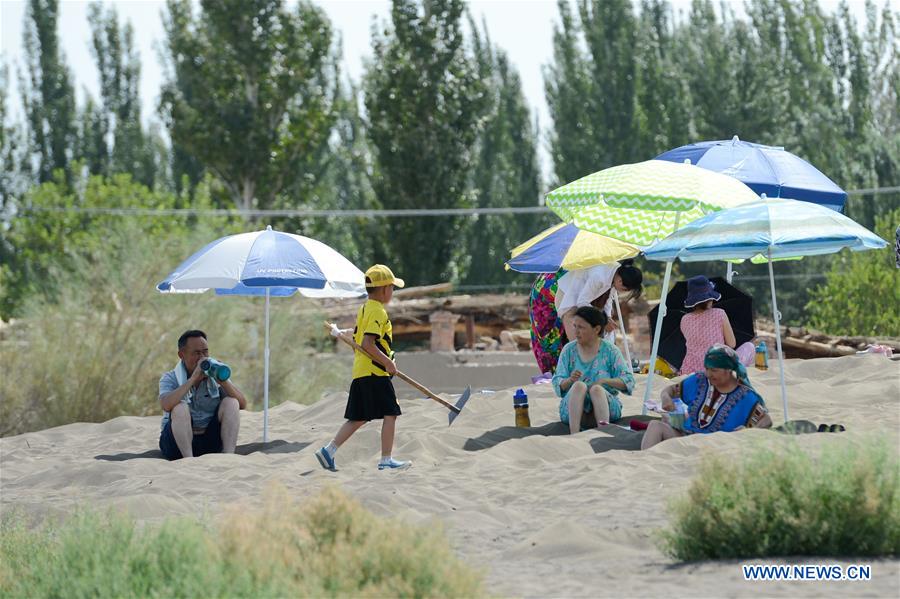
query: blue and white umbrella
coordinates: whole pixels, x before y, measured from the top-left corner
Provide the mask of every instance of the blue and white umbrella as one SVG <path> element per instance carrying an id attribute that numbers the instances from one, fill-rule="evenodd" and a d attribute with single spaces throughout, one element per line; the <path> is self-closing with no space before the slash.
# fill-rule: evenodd
<path id="1" fill-rule="evenodd" d="M 749 204 L 713 213 L 691 222 L 646 250 L 644 255 L 649 259 L 670 262 L 679 259 L 683 261 L 738 260 L 763 256 L 768 263 L 779 362 L 781 370 L 781 383 L 785 422 L 787 419 L 787 404 L 780 330 L 780 314 L 777 309 L 772 260 L 834 253 L 846 248 L 856 251 L 885 248 L 887 242 L 849 218 L 826 207 L 805 202 L 781 199 L 769 199 L 764 196 L 759 203 Z M 666 283 L 663 288 L 656 331 L 660 331 L 665 309 Z M 655 363 L 659 340 L 658 334 L 654 337 L 650 365 Z M 645 393 L 645 402 L 649 399 L 653 374 L 651 369 Z"/>
<path id="2" fill-rule="evenodd" d="M 365 275 L 345 257 L 325 244 L 307 237 L 272 230 L 270 226 L 265 230 L 222 237 L 212 242 L 188 258 L 157 286 L 158 291 L 165 293 L 200 293 L 214 288 L 218 295 L 265 296 L 264 411 L 263 442 L 268 441 L 269 323 L 269 298 L 290 296 L 299 291 L 303 296 L 317 298 L 346 298 L 359 297 L 365 294 Z"/>
<path id="3" fill-rule="evenodd" d="M 309 289 L 356 293 L 364 292 L 364 274 L 341 254 L 321 242 L 307 237 L 276 231 L 267 226 L 266 230 L 223 237 L 212 242 L 188 258 L 156 287 L 163 292 L 198 292 L 212 288 L 230 290 L 238 286 L 261 289 L 259 295 L 265 295 L 264 288 Z"/>
<path id="4" fill-rule="evenodd" d="M 742 141 L 735 135 L 731 140 L 705 141 L 679 147 L 659 155 L 655 159 L 681 163 L 688 159 L 693 165 L 738 179 L 759 195 L 765 195 L 770 198 L 792 199 L 822 205 L 839 212 L 843 209 L 848 194 L 814 166 L 783 148 Z"/>

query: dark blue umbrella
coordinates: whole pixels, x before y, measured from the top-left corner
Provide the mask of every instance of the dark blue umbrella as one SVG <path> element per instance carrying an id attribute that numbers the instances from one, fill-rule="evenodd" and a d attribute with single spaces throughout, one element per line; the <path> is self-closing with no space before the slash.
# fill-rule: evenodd
<path id="1" fill-rule="evenodd" d="M 848 194 L 812 165 L 781 147 L 768 146 L 739 140 L 735 135 L 732 140 L 709 141 L 694 143 L 670 150 L 655 158 L 659 160 L 682 163 L 687 159 L 693 165 L 733 177 L 741 181 L 759 195 L 765 194 L 768 198 L 785 198 L 819 204 L 841 213 Z"/>

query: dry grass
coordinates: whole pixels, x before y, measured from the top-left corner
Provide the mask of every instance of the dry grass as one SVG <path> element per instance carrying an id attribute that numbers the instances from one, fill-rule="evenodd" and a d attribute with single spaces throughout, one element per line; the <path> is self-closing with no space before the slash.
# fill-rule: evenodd
<path id="1" fill-rule="evenodd" d="M 75 267 L 55 272 L 62 293 L 53 301 L 36 297 L 26 306 L 24 318 L 4 329 L 0 342 L 0 360 L 5 374 L 0 378 L 0 437 L 79 421 L 101 422 L 117 416 L 160 414 L 157 398 L 159 377 L 177 362 L 177 338 L 184 330 L 198 328 L 208 333 L 212 355 L 232 365 L 234 379 L 255 408 L 262 407 L 263 391 L 264 300 L 260 298 L 219 297 L 212 294 L 162 295 L 154 287 L 182 260 L 217 234 L 201 229 L 190 239 L 162 239 L 142 236 L 126 229 L 111 232 L 104 253 L 91 259 L 75 259 Z M 313 404 L 325 391 L 345 388 L 344 368 L 322 368 L 317 354 L 325 345 L 320 316 L 310 302 L 296 297 L 273 299 L 271 311 L 270 404 L 288 400 Z"/>
<path id="2" fill-rule="evenodd" d="M 159 526 L 140 528 L 123 516 L 82 513 L 59 525 L 28 530 L 19 517 L 5 515 L 0 532 L 0 591 L 4 597 L 287 597 L 464 597 L 483 596 L 481 577 L 457 559 L 439 529 L 413 527 L 396 520 L 380 519 L 340 492 L 332 488 L 305 505 L 291 499 L 283 489 L 268 493 L 263 509 L 249 512 L 235 507 L 225 512 L 218 526 L 187 519 L 172 519 Z"/>

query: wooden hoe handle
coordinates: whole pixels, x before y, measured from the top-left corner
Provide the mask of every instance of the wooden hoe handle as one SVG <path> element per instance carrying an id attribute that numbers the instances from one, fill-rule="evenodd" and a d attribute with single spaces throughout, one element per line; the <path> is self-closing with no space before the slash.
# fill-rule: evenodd
<path id="1" fill-rule="evenodd" d="M 423 385 L 402 372 L 398 370 L 396 376 L 423 393 L 431 399 L 441 404 L 453 412 L 460 413 L 460 408 L 448 402 L 437 395 Z M 372 353 L 368 351 L 345 334 L 336 335 L 349 346 L 375 360 L 376 356 Z M 325 320 L 324 326 L 330 331 L 337 325 Z"/>

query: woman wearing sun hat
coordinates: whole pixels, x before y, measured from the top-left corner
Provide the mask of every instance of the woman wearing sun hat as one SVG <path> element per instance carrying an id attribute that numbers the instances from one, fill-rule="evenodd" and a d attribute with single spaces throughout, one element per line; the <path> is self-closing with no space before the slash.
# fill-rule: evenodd
<path id="1" fill-rule="evenodd" d="M 723 309 L 712 307 L 715 302 L 721 300 L 721 295 L 716 291 L 713 283 L 700 274 L 688 280 L 685 307 L 693 310 L 682 318 L 680 328 L 686 343 L 686 354 L 680 369 L 681 375 L 704 371 L 704 357 L 709 348 L 717 344 L 723 344 L 735 349 L 736 340 L 729 318 Z M 748 341 L 735 350 L 740 362 L 745 366 L 752 364 L 754 357 L 754 345 Z"/>

